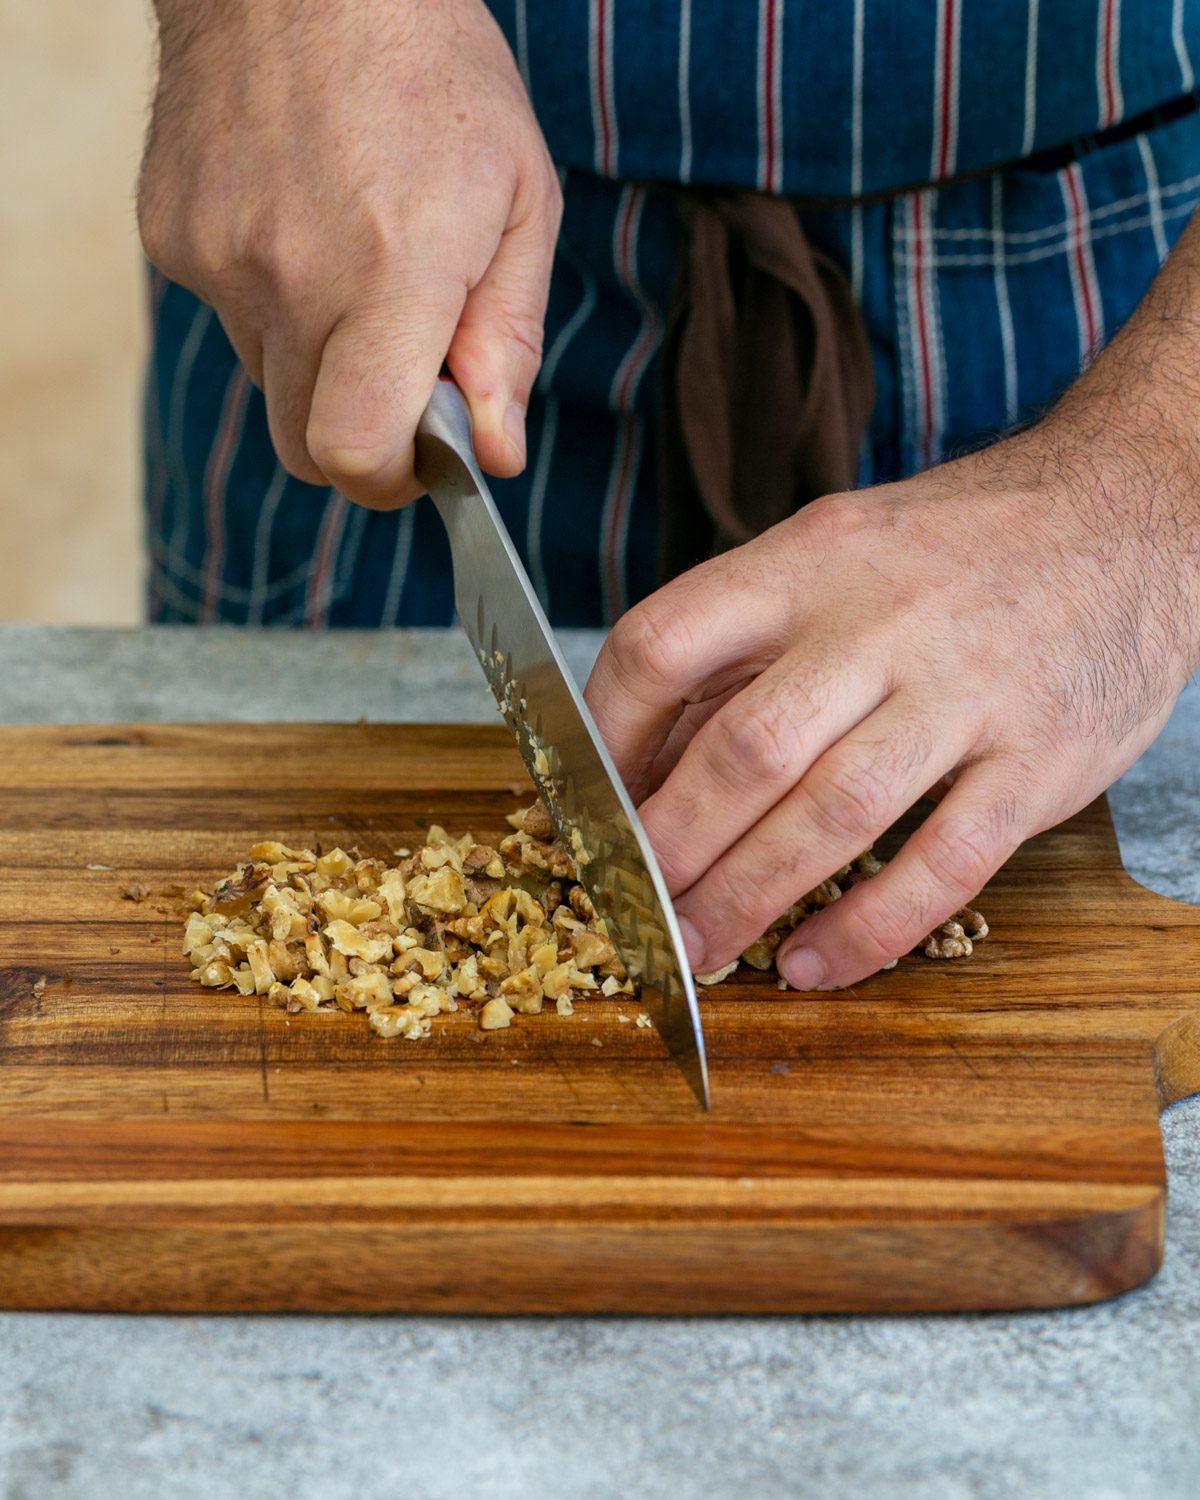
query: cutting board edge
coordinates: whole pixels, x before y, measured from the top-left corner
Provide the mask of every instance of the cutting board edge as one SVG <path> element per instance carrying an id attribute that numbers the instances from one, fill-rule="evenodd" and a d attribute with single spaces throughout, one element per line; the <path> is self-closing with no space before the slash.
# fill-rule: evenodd
<path id="1" fill-rule="evenodd" d="M 1165 1192 L 1160 1190 L 1139 1207 L 1027 1224 L 991 1220 L 979 1223 L 745 1225 L 745 1237 L 728 1221 L 701 1235 L 694 1223 L 631 1232 L 619 1224 L 570 1226 L 488 1225 L 163 1226 L 133 1232 L 128 1225 L 83 1229 L 0 1229 L 0 1308 L 14 1310 L 185 1313 L 282 1313 L 728 1315 L 1016 1310 L 1087 1305 L 1112 1298 L 1147 1282 L 1162 1265 Z M 889 1261 L 894 1274 L 879 1275 Z"/>

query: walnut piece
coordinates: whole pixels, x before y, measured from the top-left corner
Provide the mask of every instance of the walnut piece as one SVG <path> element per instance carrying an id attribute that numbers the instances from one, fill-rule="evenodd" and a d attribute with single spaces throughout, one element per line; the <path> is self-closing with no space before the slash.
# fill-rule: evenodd
<path id="1" fill-rule="evenodd" d="M 923 946 L 924 955 L 932 959 L 951 959 L 971 956 L 974 944 L 988 935 L 988 925 L 980 913 L 970 908 L 963 908 L 928 936 Z"/>
<path id="2" fill-rule="evenodd" d="M 698 973 L 694 976 L 697 982 L 703 985 L 708 986 L 717 984 L 724 980 L 738 968 L 740 962 L 736 959 L 716 970 L 705 973 Z"/>
<path id="3" fill-rule="evenodd" d="M 506 1028 L 510 1026 L 514 1012 L 505 999 L 500 997 L 495 997 L 484 1004 L 480 1013 L 480 1026 L 486 1030 L 492 1030 Z"/>

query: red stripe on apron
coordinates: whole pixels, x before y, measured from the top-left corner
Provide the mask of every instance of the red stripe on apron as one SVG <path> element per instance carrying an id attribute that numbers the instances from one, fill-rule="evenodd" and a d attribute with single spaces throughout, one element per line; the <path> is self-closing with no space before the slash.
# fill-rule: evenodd
<path id="1" fill-rule="evenodd" d="M 759 187 L 764 192 L 779 192 L 782 182 L 781 101 L 779 96 L 781 28 L 783 0 L 760 0 L 759 74 L 758 87 L 760 140 Z"/>
<path id="2" fill-rule="evenodd" d="M 612 88 L 611 70 L 612 62 L 612 10 L 615 0 L 592 0 L 591 37 L 592 102 L 597 136 L 596 167 L 600 175 L 613 176 L 615 171 L 615 125 L 611 110 Z"/>
<path id="3" fill-rule="evenodd" d="M 617 273 L 623 288 L 637 304 L 642 315 L 642 324 L 635 341 L 621 362 L 613 382 L 611 404 L 618 411 L 624 411 L 633 405 L 637 387 L 660 340 L 662 328 L 661 314 L 645 293 L 638 274 L 636 248 L 645 201 L 645 190 L 640 187 L 626 190 L 620 207 L 615 241 Z"/>
<path id="4" fill-rule="evenodd" d="M 1086 362 L 1096 351 L 1100 338 L 1099 294 L 1089 245 L 1085 238 L 1083 192 L 1079 164 L 1073 163 L 1063 173 L 1069 207 L 1069 241 L 1071 245 L 1071 264 L 1077 319 L 1079 325 L 1081 362 Z"/>
<path id="5" fill-rule="evenodd" d="M 350 504 L 338 491 L 331 491 L 320 526 L 314 558 L 314 565 L 310 575 L 305 608 L 305 625 L 310 628 L 321 628 L 328 624 L 333 591 L 332 575 Z"/>
<path id="6" fill-rule="evenodd" d="M 604 604 L 606 622 L 611 625 L 627 610 L 628 602 L 624 576 L 624 545 L 630 507 L 640 465 L 643 435 L 641 417 L 635 413 L 627 413 L 621 417 L 616 453 L 604 510 L 605 521 L 602 541 Z"/>
<path id="7" fill-rule="evenodd" d="M 938 145 L 935 176 L 939 180 L 949 175 L 955 154 L 955 122 L 953 109 L 957 87 L 958 42 L 958 0 L 945 0 L 939 44 L 940 54 L 940 66 L 937 70 L 940 84 L 940 96 L 938 100 Z"/>
<path id="8" fill-rule="evenodd" d="M 1115 0 L 1101 0 L 1102 6 L 1101 25 L 1100 29 L 1102 97 L 1101 101 L 1100 124 L 1102 128 L 1112 125 L 1117 117 L 1117 93 L 1115 48 L 1114 43 L 1115 21 Z"/>
<path id="9" fill-rule="evenodd" d="M 928 468 L 932 461 L 934 433 L 934 403 L 932 335 L 925 283 L 925 209 L 924 194 L 913 195 L 911 208 L 913 235 L 912 261 L 914 320 L 918 359 L 918 468 Z"/>
<path id="10" fill-rule="evenodd" d="M 199 623 L 211 623 L 217 619 L 220 585 L 226 550 L 224 515 L 224 500 L 233 460 L 241 437 L 251 382 L 240 363 L 235 367 L 227 387 L 204 481 L 205 547 L 202 594 L 199 612 Z"/>

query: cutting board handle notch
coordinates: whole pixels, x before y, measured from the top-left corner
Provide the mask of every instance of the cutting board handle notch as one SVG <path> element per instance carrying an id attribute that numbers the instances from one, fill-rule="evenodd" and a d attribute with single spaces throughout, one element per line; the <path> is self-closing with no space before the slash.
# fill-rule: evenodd
<path id="1" fill-rule="evenodd" d="M 1153 1050 L 1154 1066 L 1160 1109 L 1200 1092 L 1200 1010 L 1178 1018 L 1163 1031 L 1155 1042 Z"/>

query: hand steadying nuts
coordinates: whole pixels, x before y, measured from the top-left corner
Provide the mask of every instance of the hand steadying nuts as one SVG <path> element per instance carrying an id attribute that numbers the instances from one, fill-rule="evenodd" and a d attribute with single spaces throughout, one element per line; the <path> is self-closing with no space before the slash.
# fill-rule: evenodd
<path id="1" fill-rule="evenodd" d="M 586 693 L 618 766 L 634 789 L 673 896 L 694 968 L 715 969 L 736 955 L 792 901 L 869 845 L 926 792 L 941 800 L 884 871 L 801 924 L 776 955 L 781 973 L 798 989 L 852 985 L 911 948 L 971 899 L 1022 840 L 1068 817 L 1109 785 L 1151 741 L 1200 657 L 1200 365 L 1194 334 L 1200 319 L 1200 227 L 1192 224 L 1137 314 L 1053 412 L 1035 427 L 901 483 L 823 498 L 754 541 L 700 565 L 629 612 L 609 636 Z"/>

